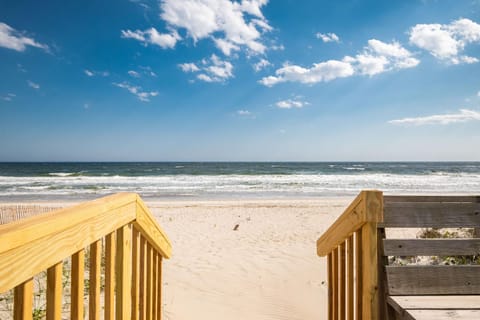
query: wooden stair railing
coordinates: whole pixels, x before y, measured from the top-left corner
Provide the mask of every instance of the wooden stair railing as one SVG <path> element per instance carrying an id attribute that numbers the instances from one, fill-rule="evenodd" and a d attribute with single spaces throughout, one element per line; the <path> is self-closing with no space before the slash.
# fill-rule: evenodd
<path id="1" fill-rule="evenodd" d="M 76 206 L 38 215 L 15 222 L 0 226 L 0 294 L 14 288 L 14 319 L 32 319 L 32 308 L 34 284 L 33 277 L 47 269 L 46 312 L 46 320 L 60 320 L 62 307 L 62 277 L 63 261 L 71 256 L 70 319 L 84 319 L 87 310 L 90 319 L 100 319 L 103 305 L 103 319 L 161 319 L 161 309 L 162 259 L 171 257 L 171 243 L 138 195 L 131 193 L 121 193 L 84 203 Z M 85 260 L 89 260 L 88 297 L 88 309 L 84 308 L 85 272 Z M 104 267 L 104 279 L 103 300 L 101 296 L 102 263 Z M 84 256 L 88 247 L 89 257 Z"/>
<path id="2" fill-rule="evenodd" d="M 328 307 L 328 319 L 354 319 L 375 320 L 379 319 L 379 301 L 383 296 L 379 294 L 378 273 L 379 256 L 377 250 L 377 223 L 383 222 L 383 194 L 379 191 L 362 191 L 345 211 L 317 241 L 317 255 L 327 257 L 329 302 Z"/>

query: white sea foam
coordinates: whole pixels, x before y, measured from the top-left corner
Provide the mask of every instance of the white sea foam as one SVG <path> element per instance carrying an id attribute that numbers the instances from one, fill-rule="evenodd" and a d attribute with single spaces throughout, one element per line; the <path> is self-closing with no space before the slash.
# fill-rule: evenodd
<path id="1" fill-rule="evenodd" d="M 314 174 L 270 175 L 177 175 L 129 177 L 123 176 L 69 176 L 61 175 L 41 177 L 12 177 L 0 176 L 0 197 L 5 198 L 12 196 L 32 197 L 47 196 L 53 197 L 67 195 L 78 197 L 96 195 L 102 195 L 117 192 L 136 192 L 146 197 L 177 196 L 186 194 L 200 197 L 241 195 L 260 197 L 296 195 L 295 196 L 351 195 L 363 189 L 378 189 L 388 193 L 416 194 L 421 193 L 429 194 L 442 193 L 480 193 L 480 175 L 468 173 L 444 173 L 438 172 L 422 175 L 407 175 L 379 173 L 366 173 L 355 170 L 355 174 L 332 174 L 328 175 Z"/>

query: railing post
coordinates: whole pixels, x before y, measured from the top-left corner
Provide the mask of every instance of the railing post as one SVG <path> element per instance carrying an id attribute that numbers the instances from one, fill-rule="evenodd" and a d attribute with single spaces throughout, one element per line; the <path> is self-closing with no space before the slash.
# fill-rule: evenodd
<path id="1" fill-rule="evenodd" d="M 362 307 L 363 315 L 362 319 L 375 320 L 384 320 L 379 318 L 379 292 L 378 288 L 379 264 L 377 250 L 377 223 L 383 221 L 383 193 L 379 191 L 363 191 L 364 214 L 367 222 L 362 227 L 362 244 L 361 251 L 363 265 L 362 268 L 362 286 L 363 296 Z"/>

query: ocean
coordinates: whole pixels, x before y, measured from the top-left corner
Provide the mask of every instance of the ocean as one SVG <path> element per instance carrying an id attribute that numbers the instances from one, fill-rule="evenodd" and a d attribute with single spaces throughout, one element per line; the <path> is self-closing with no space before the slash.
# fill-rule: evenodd
<path id="1" fill-rule="evenodd" d="M 91 199 L 118 192 L 135 192 L 147 199 L 195 199 L 306 198 L 344 196 L 354 195 L 363 189 L 380 189 L 386 194 L 480 194 L 480 162 L 228 162 L 143 162 L 115 163 L 111 162 L 63 163 L 0 163 L 0 202 L 57 200 L 72 201 Z"/>

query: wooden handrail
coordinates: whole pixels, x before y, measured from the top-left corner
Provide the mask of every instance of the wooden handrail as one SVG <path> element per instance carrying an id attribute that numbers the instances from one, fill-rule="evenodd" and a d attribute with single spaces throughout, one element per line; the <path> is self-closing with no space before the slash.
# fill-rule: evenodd
<path id="1" fill-rule="evenodd" d="M 352 319 L 377 320 L 382 319 L 379 313 L 378 272 L 377 237 L 377 224 L 383 222 L 383 194 L 379 191 L 362 191 L 337 220 L 333 224 L 317 241 L 317 255 L 322 256 L 327 256 L 328 271 L 329 313 L 329 319 L 333 320 L 340 319 Z"/>
<path id="2" fill-rule="evenodd" d="M 133 314 L 139 312 L 138 282 L 132 288 L 132 280 L 138 279 L 139 265 L 148 263 L 139 259 L 142 248 L 138 244 L 142 241 L 147 244 L 155 258 L 154 279 L 143 279 L 147 282 L 160 281 L 159 266 L 163 258 L 167 259 L 171 257 L 172 248 L 169 240 L 139 196 L 133 193 L 120 193 L 71 207 L 35 216 L 5 225 L 0 225 L 0 294 L 15 287 L 15 300 L 22 309 L 15 308 L 15 319 L 29 319 L 28 311 L 32 304 L 27 295 L 32 293 L 32 278 L 43 270 L 48 270 L 48 284 L 52 283 L 47 296 L 47 319 L 57 319 L 59 314 L 58 298 L 61 294 L 58 289 L 58 274 L 63 260 L 72 256 L 72 286 L 75 290 L 72 300 L 72 318 L 81 318 L 83 313 L 82 297 L 78 297 L 83 290 L 83 279 L 82 268 L 85 248 L 90 246 L 92 260 L 90 268 L 95 268 L 94 279 L 90 279 L 91 285 L 99 286 L 90 290 L 90 303 L 99 304 L 100 268 L 100 260 L 101 241 L 105 238 L 106 261 L 105 276 L 108 281 L 106 293 L 110 297 L 106 300 L 105 312 L 112 315 L 112 302 L 116 303 L 116 319 L 136 319 Z M 116 280 L 116 299 L 112 300 L 113 280 Z M 94 305 L 92 310 L 99 314 L 99 305 Z M 131 299 L 138 305 L 132 306 Z M 156 318 L 160 319 L 159 311 Z"/>
<path id="3" fill-rule="evenodd" d="M 379 222 L 383 221 L 382 196 L 382 192 L 378 191 L 362 191 L 353 201 L 343 213 L 317 241 L 317 254 L 324 257 L 351 235 L 362 227 L 366 222 Z"/>

